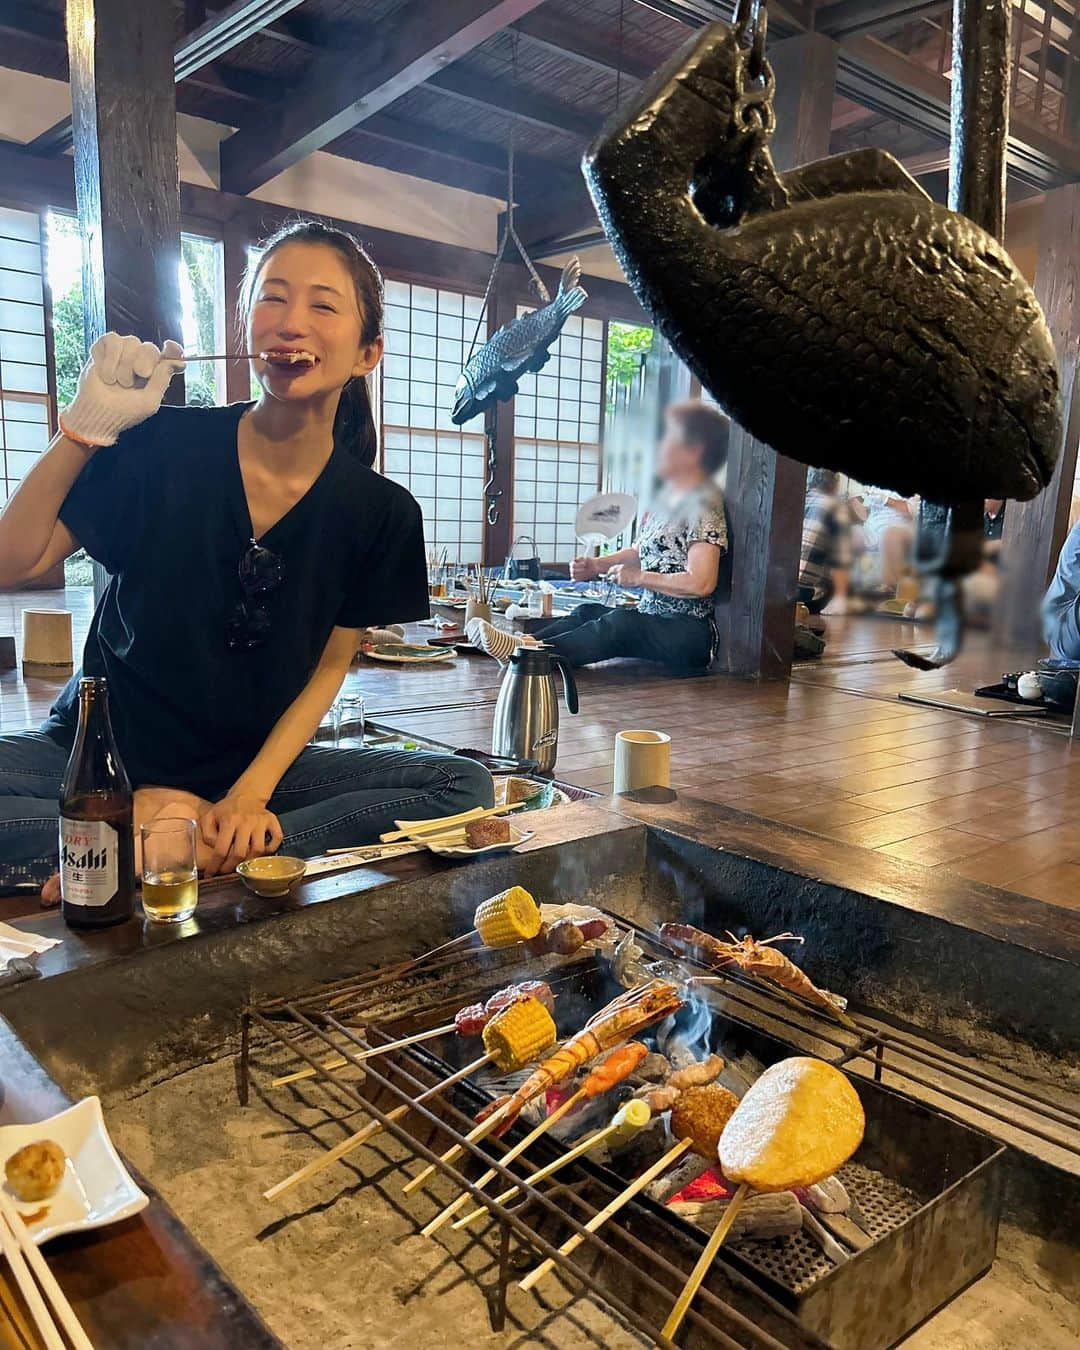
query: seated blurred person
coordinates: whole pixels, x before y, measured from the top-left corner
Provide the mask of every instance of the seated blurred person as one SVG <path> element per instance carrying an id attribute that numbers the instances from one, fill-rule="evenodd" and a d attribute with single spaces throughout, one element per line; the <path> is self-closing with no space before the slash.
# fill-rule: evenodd
<path id="1" fill-rule="evenodd" d="M 723 495 L 714 478 L 727 462 L 729 420 L 715 408 L 696 400 L 671 405 L 665 413 L 665 433 L 657 452 L 656 473 L 661 485 L 658 502 L 641 525 L 636 544 L 600 558 L 578 557 L 571 564 L 571 578 L 580 582 L 606 575 L 617 585 L 643 591 L 636 610 L 588 603 L 578 606 L 570 616 L 548 622 L 534 629 L 534 635 L 578 668 L 618 657 L 634 657 L 685 671 L 706 669 L 712 657 L 716 630 L 713 616 L 721 559 L 728 546 Z M 475 617 L 465 628 L 470 639 L 495 659 L 505 663 L 518 646 L 532 644 L 533 638 L 509 633 Z"/>
<path id="2" fill-rule="evenodd" d="M 810 471 L 804 514 L 800 568 L 798 582 L 798 600 L 813 614 L 843 613 L 846 607 L 851 565 L 851 522 L 847 502 L 838 495 L 838 475 L 830 470 L 815 468 Z"/>
<path id="3" fill-rule="evenodd" d="M 878 552 L 881 590 L 895 596 L 899 581 L 911 562 L 914 533 L 914 523 L 918 508 L 916 499 L 909 500 L 883 489 L 872 489 L 863 494 L 869 513 L 863 527 L 868 549 Z"/>
<path id="4" fill-rule="evenodd" d="M 1070 530 L 1060 554 L 1054 576 L 1044 599 L 1042 610 L 1044 636 L 1054 660 L 1068 662 L 1080 662 L 1080 522 Z"/>
<path id="5" fill-rule="evenodd" d="M 984 503 L 984 522 L 981 567 L 963 580 L 966 616 L 971 625 L 977 627 L 989 627 L 1000 584 L 999 566 L 1005 509 L 1005 501 L 1001 499 L 987 499 Z"/>

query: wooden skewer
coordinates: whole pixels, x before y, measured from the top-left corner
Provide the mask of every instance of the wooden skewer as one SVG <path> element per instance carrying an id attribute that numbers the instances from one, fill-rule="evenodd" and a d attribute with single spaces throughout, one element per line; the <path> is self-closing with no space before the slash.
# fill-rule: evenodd
<path id="1" fill-rule="evenodd" d="M 416 1033 L 398 1040 L 372 1047 L 355 1056 L 357 1060 L 361 1061 L 393 1051 L 405 1048 L 409 1046 L 452 1033 L 456 1031 L 456 1022 L 447 1024 Z"/>
<path id="2" fill-rule="evenodd" d="M 739 1211 L 750 1193 L 750 1186 L 741 1184 L 730 1201 L 722 1218 L 707 1242 L 697 1263 L 682 1290 L 662 1330 L 662 1335 L 670 1339 L 674 1337 L 705 1276 L 708 1272 Z"/>
<path id="3" fill-rule="evenodd" d="M 538 1138 L 567 1114 L 586 1095 L 583 1087 L 570 1096 L 520 1141 L 508 1150 L 501 1160 L 503 1167 L 514 1160 Z M 421 1236 L 430 1237 L 473 1198 L 470 1192 L 465 1191 L 447 1206 L 421 1230 Z M 489 1169 L 474 1184 L 481 1189 L 499 1174 L 496 1169 Z"/>
<path id="4" fill-rule="evenodd" d="M 264 1198 L 272 1201 L 302 1182 L 320 1173 L 372 1138 L 384 1129 L 383 1123 L 372 1121 L 362 1129 L 338 1144 L 264 1193 Z M 388 1119 L 396 1121 L 404 1116 L 414 1106 L 430 1100 L 446 1089 L 460 1082 L 484 1065 L 488 1059 L 486 1055 L 427 1089 L 410 1102 L 400 1104 L 388 1113 Z"/>
<path id="5" fill-rule="evenodd" d="M 301 1069 L 279 1077 L 272 1080 L 270 1087 L 275 1088 L 284 1086 L 316 1076 L 318 1070 L 310 1066 L 306 1066 Z M 340 1054 L 335 1054 L 321 1064 L 321 1070 L 330 1071 L 345 1067 L 353 1061 Z M 364 1036 L 364 1027 L 356 1027 L 354 1032 L 358 1039 Z M 353 1058 L 361 1058 L 366 1051 L 362 1051 Z"/>
<path id="6" fill-rule="evenodd" d="M 248 360 L 260 358 L 263 353 L 241 353 L 237 354 L 225 353 L 223 354 L 212 354 L 184 355 L 182 359 L 188 363 L 222 360 Z"/>
<path id="7" fill-rule="evenodd" d="M 12 1202 L 0 1190 L 0 1239 L 4 1229 L 9 1229 L 13 1235 L 16 1256 L 21 1253 L 56 1315 L 74 1350 L 94 1350 L 92 1345 L 76 1315 Z M 15 1266 L 5 1244 L 5 1251 L 14 1271 Z"/>
<path id="8" fill-rule="evenodd" d="M 529 1185 L 534 1185 L 544 1180 L 604 1142 L 613 1135 L 625 1131 L 626 1127 L 621 1123 L 612 1122 L 581 1141 L 574 1147 L 550 1163 L 531 1174 L 528 1179 Z M 465 1228 L 478 1218 L 489 1213 L 485 1207 L 479 1207 L 455 1222 L 452 1226 L 456 1230 Z M 504 1205 L 520 1190 L 519 1185 L 509 1187 L 495 1198 L 495 1204 Z"/>
<path id="9" fill-rule="evenodd" d="M 586 1232 L 594 1233 L 612 1216 L 691 1147 L 692 1141 L 684 1138 L 676 1144 L 660 1159 L 631 1183 L 585 1225 Z M 553 1258 L 548 1258 L 527 1275 L 519 1283 L 519 1288 L 525 1291 L 532 1289 L 557 1264 Z M 584 1234 L 573 1234 L 559 1249 L 560 1255 L 568 1255 L 585 1241 Z"/>
<path id="10" fill-rule="evenodd" d="M 507 1113 L 508 1103 L 498 1109 L 490 1116 L 471 1130 L 465 1137 L 466 1142 L 478 1142 L 494 1131 Z M 436 1164 L 431 1164 L 404 1186 L 404 1193 L 409 1194 L 421 1187 L 434 1172 L 438 1171 Z M 454 1161 L 467 1151 L 459 1143 L 444 1152 L 440 1157 L 440 1161 L 448 1163 Z M 479 1067 L 491 1060 L 492 1056 L 485 1056 L 475 1067 Z"/>

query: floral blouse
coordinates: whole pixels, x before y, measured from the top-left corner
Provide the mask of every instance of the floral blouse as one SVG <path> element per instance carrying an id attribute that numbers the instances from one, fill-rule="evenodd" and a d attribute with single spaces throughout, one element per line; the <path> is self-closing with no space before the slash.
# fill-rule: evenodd
<path id="1" fill-rule="evenodd" d="M 641 569 L 668 575 L 687 571 L 689 547 L 695 542 L 711 543 L 726 552 L 728 541 L 723 494 L 711 480 L 664 509 L 655 511 L 647 517 L 637 541 Z M 711 619 L 714 607 L 714 597 L 676 597 L 644 589 L 637 612 L 665 617 L 679 616 Z"/>

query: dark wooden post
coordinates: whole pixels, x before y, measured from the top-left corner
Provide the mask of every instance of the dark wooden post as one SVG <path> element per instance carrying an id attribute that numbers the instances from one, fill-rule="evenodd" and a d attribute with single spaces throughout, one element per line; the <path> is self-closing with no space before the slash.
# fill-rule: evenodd
<path id="1" fill-rule="evenodd" d="M 83 236 L 84 286 L 88 342 L 110 329 L 160 343 L 181 337 L 181 306 L 179 288 L 180 218 L 173 51 L 173 10 L 167 0 L 146 0 L 134 6 L 127 0 L 67 0 L 67 27 L 73 112 L 76 191 L 80 228 Z M 174 380 L 170 393 L 182 401 L 182 384 Z"/>
<path id="2" fill-rule="evenodd" d="M 1080 183 L 1072 183 L 1045 194 L 1035 288 L 1053 336 L 1060 369 L 1065 431 L 1060 455 L 1051 484 L 1033 501 L 1007 503 L 1001 553 L 1003 574 L 996 637 L 1011 646 L 1026 648 L 1033 655 L 1041 641 L 1040 607 L 1068 529 L 1080 437 L 1080 382 L 1076 376 L 1080 362 Z"/>
<path id="3" fill-rule="evenodd" d="M 728 458 L 727 499 L 732 557 L 730 604 L 718 606 L 717 619 L 729 673 L 743 677 L 785 678 L 791 671 L 795 601 L 805 498 L 806 466 L 780 455 L 733 424 Z M 837 65 L 837 46 L 822 35 L 811 33 L 773 45 L 768 54 L 776 75 L 777 131 L 771 148 L 778 168 L 785 171 L 828 154 Z"/>
<path id="4" fill-rule="evenodd" d="M 173 13 L 168 0 L 68 0 L 66 14 L 73 124 L 76 195 L 82 241 L 84 314 L 87 345 L 109 330 L 158 342 L 183 336 L 179 286 L 180 216 L 173 48 Z M 166 397 L 177 404 L 184 401 L 183 379 L 176 377 Z M 95 598 L 105 589 L 105 571 L 94 565 Z"/>

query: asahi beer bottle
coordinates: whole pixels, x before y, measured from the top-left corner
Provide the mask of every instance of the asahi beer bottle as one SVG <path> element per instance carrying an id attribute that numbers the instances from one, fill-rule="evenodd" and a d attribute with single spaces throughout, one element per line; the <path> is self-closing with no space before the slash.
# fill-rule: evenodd
<path id="1" fill-rule="evenodd" d="M 103 927 L 125 921 L 133 916 L 135 889 L 132 788 L 118 752 L 109 717 L 106 680 L 98 678 L 82 678 L 79 687 L 79 717 L 77 733 L 63 781 L 60 798 L 60 870 L 63 919 L 72 927 Z"/>

